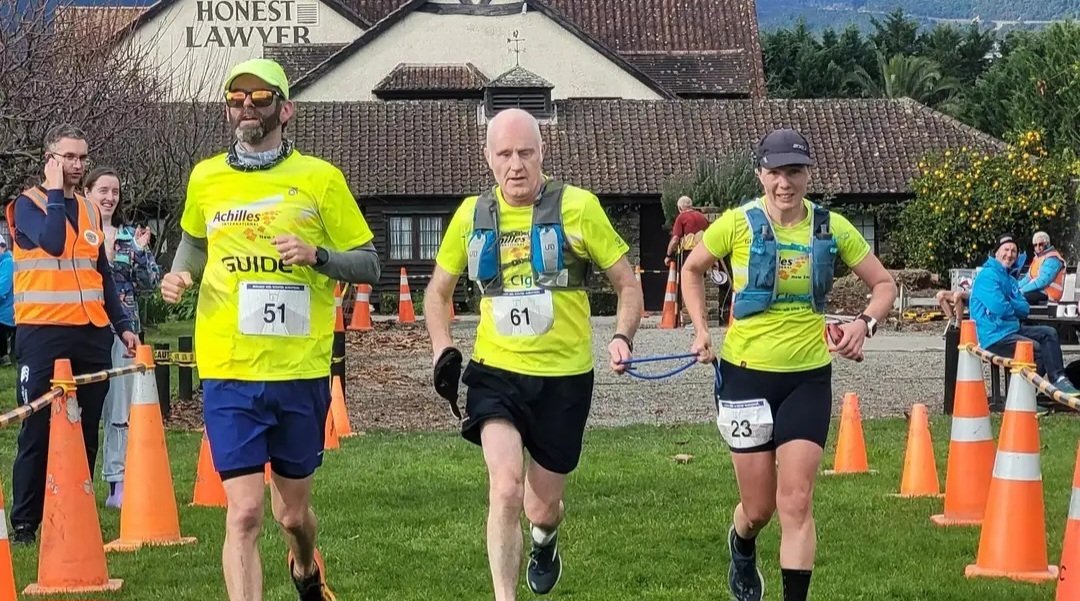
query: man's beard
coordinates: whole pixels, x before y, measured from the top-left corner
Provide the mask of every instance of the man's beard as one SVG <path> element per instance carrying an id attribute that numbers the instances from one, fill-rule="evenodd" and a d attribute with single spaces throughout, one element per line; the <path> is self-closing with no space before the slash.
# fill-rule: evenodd
<path id="1" fill-rule="evenodd" d="M 248 145 L 260 143 L 266 136 L 269 133 L 278 129 L 281 125 L 280 118 L 281 108 L 279 105 L 272 114 L 264 117 L 256 112 L 250 112 L 244 111 L 235 119 L 233 124 L 236 139 L 240 142 Z M 241 124 L 244 119 L 258 119 L 258 125 L 251 126 Z"/>

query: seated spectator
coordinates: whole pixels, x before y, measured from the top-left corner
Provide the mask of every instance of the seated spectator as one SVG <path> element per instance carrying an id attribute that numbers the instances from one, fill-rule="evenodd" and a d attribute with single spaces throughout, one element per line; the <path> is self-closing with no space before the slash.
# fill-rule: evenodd
<path id="1" fill-rule="evenodd" d="M 1032 239 L 1035 255 L 1028 272 L 1019 283 L 1019 289 L 1029 304 L 1045 304 L 1049 301 L 1059 302 L 1063 294 L 1066 271 L 1064 258 L 1051 244 L 1049 236 L 1046 232 L 1040 231 L 1035 233 Z"/>
<path id="2" fill-rule="evenodd" d="M 1017 282 L 1009 273 L 1016 260 L 1020 249 L 1011 235 L 1005 235 L 998 239 L 993 256 L 988 259 L 974 281 L 970 297 L 970 314 L 976 325 L 980 346 L 996 355 L 1013 358 L 1017 341 L 1029 340 L 1033 343 L 1038 373 L 1043 374 L 1053 385 L 1066 394 L 1075 395 L 1080 393 L 1066 377 L 1058 334 L 1053 328 L 1046 326 L 1021 325 L 1020 321 L 1028 316 L 1030 309 L 1029 303 L 1021 293 Z"/>
<path id="3" fill-rule="evenodd" d="M 964 304 L 971 294 L 968 290 L 961 289 L 959 290 L 942 290 L 937 292 L 935 296 L 936 301 L 944 313 L 947 320 L 951 320 L 955 315 L 958 319 L 962 319 L 964 312 Z"/>

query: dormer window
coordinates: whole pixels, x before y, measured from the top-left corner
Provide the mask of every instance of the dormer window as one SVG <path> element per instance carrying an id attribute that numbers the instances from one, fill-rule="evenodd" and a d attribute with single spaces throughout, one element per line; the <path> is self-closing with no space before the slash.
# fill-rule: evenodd
<path id="1" fill-rule="evenodd" d="M 485 89 L 485 100 L 486 110 L 489 116 L 508 108 L 519 108 L 527 111 L 538 118 L 549 118 L 553 111 L 551 92 L 554 86 L 543 78 L 520 66 L 516 66 L 488 83 Z"/>

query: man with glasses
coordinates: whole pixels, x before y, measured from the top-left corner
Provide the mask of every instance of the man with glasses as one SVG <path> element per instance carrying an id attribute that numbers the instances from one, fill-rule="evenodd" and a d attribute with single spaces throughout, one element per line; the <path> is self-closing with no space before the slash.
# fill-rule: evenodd
<path id="1" fill-rule="evenodd" d="M 1065 261 L 1057 249 L 1052 246 L 1049 235 L 1042 230 L 1034 234 L 1032 240 L 1035 256 L 1026 275 L 1019 282 L 1020 291 L 1031 305 L 1045 304 L 1049 301 L 1057 302 L 1061 300 L 1064 289 L 1064 281 L 1066 273 Z"/>
<path id="2" fill-rule="evenodd" d="M 224 483 L 228 506 L 222 564 L 229 601 L 252 601 L 264 598 L 258 543 L 264 512 L 264 464 L 269 461 L 272 469 L 271 506 L 288 546 L 288 567 L 301 601 L 329 601 L 336 599 L 326 584 L 325 564 L 316 548 L 316 520 L 310 506 L 313 474 L 321 464 L 326 420 L 330 401 L 330 366 L 335 317 L 335 281 L 375 284 L 381 274 L 373 236 L 339 168 L 317 158 L 300 154 L 283 132 L 295 113 L 285 72 L 272 60 L 254 59 L 235 66 L 225 82 L 226 117 L 236 139 L 227 152 L 199 163 L 191 174 L 181 221 L 182 235 L 170 273 L 161 278 L 163 300 L 175 304 L 202 272 L 195 326 L 196 359 L 204 393 L 204 416 L 214 464 Z"/>
<path id="3" fill-rule="evenodd" d="M 5 210 L 12 241 L 16 362 L 18 367 L 17 397 L 20 404 L 30 403 L 50 389 L 55 359 L 68 358 L 76 375 L 110 368 L 113 335 L 120 336 L 132 357 L 139 341 L 118 297 L 104 246 L 105 239 L 100 216 L 93 204 L 77 192 L 88 163 L 86 134 L 72 125 L 59 125 L 49 130 L 44 141 L 44 183 L 27 189 Z M 49 411 L 40 411 L 22 422 L 13 472 L 12 543 L 31 544 L 42 519 L 49 439 Z M 82 425 L 88 463 L 92 467 L 96 461 L 99 422 L 109 385 L 108 381 L 79 386 L 77 395 L 82 411 Z"/>

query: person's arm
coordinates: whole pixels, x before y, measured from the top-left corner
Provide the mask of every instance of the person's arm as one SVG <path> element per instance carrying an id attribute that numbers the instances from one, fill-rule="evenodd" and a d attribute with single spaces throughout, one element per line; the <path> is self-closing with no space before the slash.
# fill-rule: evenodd
<path id="1" fill-rule="evenodd" d="M 342 281 L 355 284 L 361 283 L 374 285 L 378 283 L 381 273 L 381 267 L 377 251 L 372 241 L 368 243 L 346 251 L 340 252 L 327 249 L 328 260 L 325 264 L 312 266 L 316 271 L 336 281 Z"/>
<path id="2" fill-rule="evenodd" d="M 9 258 L 7 261 L 0 261 L 0 305 L 7 301 L 13 294 L 13 260 Z"/>
<path id="3" fill-rule="evenodd" d="M 897 294 L 897 288 L 894 278 L 884 267 L 878 258 L 874 254 L 869 254 L 852 269 L 853 273 L 863 281 L 871 291 L 871 301 L 863 313 L 881 322 L 891 313 Z"/>
<path id="4" fill-rule="evenodd" d="M 1063 263 L 1055 257 L 1048 257 L 1043 262 L 1035 279 L 1026 276 L 1019 284 L 1019 289 L 1022 294 L 1035 291 L 1041 291 L 1050 285 L 1054 280 L 1060 270 L 1064 268 Z"/>
<path id="5" fill-rule="evenodd" d="M 1014 309 L 1009 299 L 1007 291 L 1003 288 L 1004 280 L 1000 281 L 991 273 L 983 273 L 976 277 L 972 286 L 971 301 L 977 300 L 988 314 L 1002 318 L 1015 314 Z M 1007 279 L 1007 275 L 1000 276 Z"/>
<path id="6" fill-rule="evenodd" d="M 672 228 L 672 235 L 667 248 L 666 255 L 669 258 L 673 257 L 678 247 L 678 244 L 683 234 L 683 225 L 682 214 L 680 213 L 675 219 Z"/>
<path id="7" fill-rule="evenodd" d="M 453 295 L 460 276 L 453 274 L 436 264 L 430 281 L 425 290 L 423 302 L 425 326 L 428 332 L 433 352 L 433 357 L 437 360 L 445 349 L 454 345 L 451 333 L 451 307 Z"/>
<path id="8" fill-rule="evenodd" d="M 172 273 L 189 272 L 195 280 L 199 278 L 207 263 L 207 239 L 194 236 L 184 231 L 182 235 L 175 254 L 171 270 Z"/>
<path id="9" fill-rule="evenodd" d="M 120 300 L 108 261 L 104 245 L 100 245 L 97 263 L 97 269 L 103 279 L 103 288 L 105 309 L 118 336 L 126 332 L 133 332 L 133 322 L 127 314 Z"/>
<path id="10" fill-rule="evenodd" d="M 1011 306 L 1011 309 L 1014 315 L 1019 319 L 1025 319 L 1030 314 L 1030 305 L 1022 293 L 1019 292 L 1019 289 L 1009 290 L 1008 297 L 1008 301 Z M 1010 286 L 1013 283 L 1009 282 Z"/>
<path id="11" fill-rule="evenodd" d="M 36 247 L 40 248 L 52 256 L 59 257 L 64 251 L 66 243 L 67 221 L 65 200 L 63 190 L 48 190 L 46 208 L 44 212 L 31 200 L 23 195 L 17 198 L 15 208 L 15 228 Z M 13 240 L 13 244 L 18 242 Z"/>

